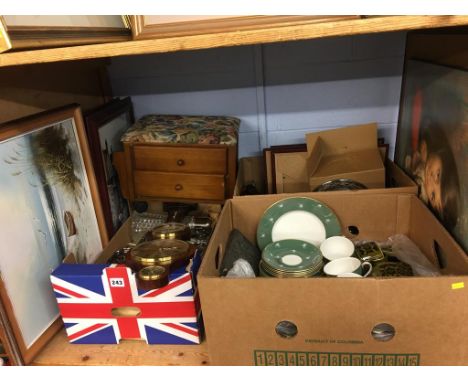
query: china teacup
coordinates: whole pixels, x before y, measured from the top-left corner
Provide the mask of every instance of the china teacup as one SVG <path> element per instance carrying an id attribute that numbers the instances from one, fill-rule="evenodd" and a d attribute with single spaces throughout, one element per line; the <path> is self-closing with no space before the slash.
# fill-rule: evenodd
<path id="1" fill-rule="evenodd" d="M 372 264 L 368 262 L 362 262 L 358 259 L 353 257 L 345 257 L 343 258 L 339 258 L 331 261 L 326 264 L 323 269 L 324 273 L 328 276 L 347 277 L 344 275 L 348 275 L 348 277 L 357 277 L 355 276 L 350 276 L 347 274 L 353 273 L 359 276 L 365 277 L 369 276 L 372 271 Z M 367 268 L 366 272 L 363 268 Z"/>
<path id="2" fill-rule="evenodd" d="M 331 261 L 340 258 L 350 257 L 354 254 L 355 247 L 352 241 L 344 236 L 331 236 L 322 242 L 320 246 L 320 250 L 324 258 Z"/>

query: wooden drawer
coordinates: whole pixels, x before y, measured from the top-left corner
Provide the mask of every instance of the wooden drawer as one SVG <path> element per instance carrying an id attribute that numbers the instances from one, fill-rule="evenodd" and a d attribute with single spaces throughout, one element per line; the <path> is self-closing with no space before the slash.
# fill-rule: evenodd
<path id="1" fill-rule="evenodd" d="M 213 148 L 200 146 L 194 147 L 176 147 L 148 145 L 138 145 L 133 147 L 134 170 L 144 170 L 162 172 L 175 172 L 205 174 L 218 174 L 222 175 L 226 173 L 227 152 L 225 148 Z"/>
<path id="2" fill-rule="evenodd" d="M 213 201 L 224 200 L 225 196 L 225 177 L 221 175 L 185 174 L 147 171 L 134 171 L 134 185 L 135 195 L 138 199 L 147 197 L 152 198 L 192 199 L 209 200 Z"/>

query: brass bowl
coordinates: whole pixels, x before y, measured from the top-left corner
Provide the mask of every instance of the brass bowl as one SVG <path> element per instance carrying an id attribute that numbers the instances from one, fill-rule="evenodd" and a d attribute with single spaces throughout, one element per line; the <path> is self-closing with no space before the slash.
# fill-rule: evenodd
<path id="1" fill-rule="evenodd" d="M 166 239 L 190 240 L 191 233 L 190 228 L 185 224 L 174 222 L 170 222 L 172 223 L 167 223 L 159 225 L 150 231 L 150 236 L 151 240 Z"/>
<path id="2" fill-rule="evenodd" d="M 160 239 L 141 243 L 131 250 L 131 255 L 133 260 L 143 266 L 160 265 L 168 266 L 175 262 L 190 256 L 191 254 L 191 245 L 184 241 L 176 239 Z"/>
<path id="3" fill-rule="evenodd" d="M 137 278 L 137 284 L 140 289 L 150 290 L 160 288 L 168 284 L 169 280 L 169 270 L 167 267 L 159 265 L 155 265 L 142 268 L 138 271 Z"/>

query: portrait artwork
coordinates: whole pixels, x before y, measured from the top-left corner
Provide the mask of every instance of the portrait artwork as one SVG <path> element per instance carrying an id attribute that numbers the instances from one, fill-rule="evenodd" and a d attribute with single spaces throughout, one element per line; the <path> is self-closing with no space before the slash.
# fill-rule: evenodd
<path id="1" fill-rule="evenodd" d="M 459 69 L 412 60 L 408 60 L 404 79 L 395 156 L 395 162 L 416 181 L 419 187 L 419 196 L 424 201 L 461 246 L 467 251 L 468 247 L 468 85 L 468 72 Z"/>

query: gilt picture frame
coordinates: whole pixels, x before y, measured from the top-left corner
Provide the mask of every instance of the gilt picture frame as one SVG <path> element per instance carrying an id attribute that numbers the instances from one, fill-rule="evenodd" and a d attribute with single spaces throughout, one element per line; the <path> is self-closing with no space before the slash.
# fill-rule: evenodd
<path id="1" fill-rule="evenodd" d="M 0 17 L 0 53 L 6 51 L 13 50 L 36 49 L 114 42 L 131 40 L 131 29 L 128 16 L 112 15 L 5 15 Z"/>
<path id="2" fill-rule="evenodd" d="M 130 15 L 130 20 L 133 38 L 137 40 L 164 37 L 186 36 L 203 34 L 241 31 L 258 28 L 260 25 L 266 28 L 285 26 L 298 25 L 306 23 L 315 23 L 353 19 L 359 18 L 359 16 L 351 15 L 244 15 L 135 15 Z"/>
<path id="3" fill-rule="evenodd" d="M 24 363 L 28 364 L 42 348 L 62 326 L 59 312 L 50 280 L 50 274 L 61 262 L 93 263 L 107 243 L 107 233 L 88 146 L 84 124 L 79 105 L 71 105 L 9 122 L 0 125 L 0 177 L 2 185 L 0 192 L 0 297 L 4 306 Z"/>

